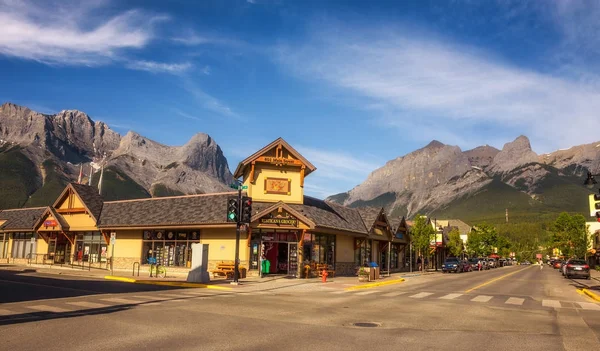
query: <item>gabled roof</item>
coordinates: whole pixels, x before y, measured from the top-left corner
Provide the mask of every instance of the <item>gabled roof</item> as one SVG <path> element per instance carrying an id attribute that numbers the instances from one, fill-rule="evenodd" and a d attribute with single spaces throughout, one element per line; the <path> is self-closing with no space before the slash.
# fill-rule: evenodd
<path id="1" fill-rule="evenodd" d="M 278 201 L 280 202 L 275 203 L 270 206 L 262 208 L 260 212 L 255 211 L 255 215 L 253 215 L 251 220 L 254 221 L 266 215 L 267 215 L 281 207 L 282 208 L 292 215 L 296 217 L 299 221 L 303 222 L 308 225 L 311 229 L 315 227 L 315 223 L 311 219 L 307 217 L 302 213 L 298 211 L 282 201 Z"/>
<path id="2" fill-rule="evenodd" d="M 383 208 L 373 207 L 362 207 L 364 208 L 359 208 L 357 209 L 361 217 L 368 232 L 370 232 L 378 218 L 381 214 L 383 210 Z"/>
<path id="3" fill-rule="evenodd" d="M 40 219 L 39 223 L 35 226 L 35 230 L 38 230 L 44 224 L 44 220 L 46 219 L 48 215 L 52 215 L 55 218 L 59 225 L 59 230 L 64 231 L 68 231 L 69 229 L 69 225 L 61 214 L 57 213 L 53 206 L 49 206 L 45 212 L 43 214 Z"/>
<path id="4" fill-rule="evenodd" d="M 70 183 L 66 187 L 61 194 L 57 199 L 53 205 L 54 208 L 57 208 L 69 190 L 72 190 L 79 198 L 83 204 L 88 213 L 92 216 L 95 221 L 98 222 L 102 209 L 103 203 L 103 198 L 99 194 L 97 188 L 87 185 L 74 183 Z"/>
<path id="5" fill-rule="evenodd" d="M 305 175 L 307 175 L 317 169 L 314 165 L 313 165 L 297 151 L 284 140 L 280 137 L 256 152 L 239 163 L 233 175 L 235 179 L 242 176 L 246 167 L 258 158 L 269 151 L 278 146 L 281 146 L 287 150 L 291 154 L 299 160 L 306 166 Z"/>
<path id="6" fill-rule="evenodd" d="M 105 202 L 103 207 L 99 225 L 100 228 L 109 228 L 155 226 L 195 225 L 204 224 L 235 224 L 227 222 L 227 198 L 237 195 L 237 192 L 181 196 Z"/>
<path id="7" fill-rule="evenodd" d="M 406 221 L 405 217 L 398 217 L 389 220 L 392 230 L 395 233 L 402 227 L 408 231 L 409 230 L 409 226 L 408 221 Z"/>
<path id="8" fill-rule="evenodd" d="M 349 208 L 331 202 L 320 200 L 305 195 L 303 204 L 287 204 L 287 206 L 314 222 L 316 228 L 324 228 L 351 232 L 353 233 L 366 235 L 368 234 L 363 221 L 357 209 Z M 273 203 L 259 202 L 253 202 L 253 209 L 254 213 L 258 213 L 262 212 L 266 209 L 273 206 Z"/>
<path id="9" fill-rule="evenodd" d="M 433 220 L 430 222 L 437 224 L 438 227 L 443 227 L 441 228 L 450 227 L 457 227 L 461 235 L 462 234 L 468 234 L 471 230 L 471 226 L 470 226 L 461 220 L 457 219 L 436 219 L 438 220 Z"/>
<path id="10" fill-rule="evenodd" d="M 3 210 L 0 213 L 0 220 L 4 220 L 6 221 L 0 228 L 3 231 L 34 231 L 41 219 L 43 215 L 48 209 L 48 207 L 38 207 L 34 208 L 27 208 Z"/>

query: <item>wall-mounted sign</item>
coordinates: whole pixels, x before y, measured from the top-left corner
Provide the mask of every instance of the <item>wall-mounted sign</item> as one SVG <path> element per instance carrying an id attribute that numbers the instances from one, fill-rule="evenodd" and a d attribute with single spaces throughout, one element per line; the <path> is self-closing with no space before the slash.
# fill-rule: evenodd
<path id="1" fill-rule="evenodd" d="M 282 225 L 295 226 L 297 226 L 298 220 L 294 218 L 261 218 L 260 221 L 261 224 Z"/>
<path id="2" fill-rule="evenodd" d="M 264 190 L 266 194 L 270 194 L 291 195 L 291 179 L 285 178 L 265 178 Z"/>
<path id="3" fill-rule="evenodd" d="M 47 227 L 54 227 L 58 226 L 58 224 L 56 220 L 45 220 L 44 222 L 44 226 Z"/>
<path id="4" fill-rule="evenodd" d="M 296 160 L 287 158 L 269 157 L 264 157 L 263 160 L 268 163 L 282 165 L 294 165 L 296 164 Z"/>

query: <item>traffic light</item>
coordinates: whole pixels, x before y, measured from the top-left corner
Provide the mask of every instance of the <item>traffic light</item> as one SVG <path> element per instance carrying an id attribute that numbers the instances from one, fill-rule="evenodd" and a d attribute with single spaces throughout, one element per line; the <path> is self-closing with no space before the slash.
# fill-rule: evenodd
<path id="1" fill-rule="evenodd" d="M 600 191 L 599 189 L 599 194 L 590 194 L 589 197 L 590 212 L 590 216 L 595 216 L 598 222 L 600 222 Z"/>
<path id="2" fill-rule="evenodd" d="M 229 197 L 227 201 L 227 222 L 233 222 L 237 223 L 238 222 L 239 210 L 239 205 L 238 198 L 237 196 L 235 197 Z"/>
<path id="3" fill-rule="evenodd" d="M 249 223 L 251 222 L 252 212 L 252 199 L 253 198 L 244 196 L 243 198 L 242 196 L 242 207 L 241 218 L 241 222 L 245 223 Z"/>

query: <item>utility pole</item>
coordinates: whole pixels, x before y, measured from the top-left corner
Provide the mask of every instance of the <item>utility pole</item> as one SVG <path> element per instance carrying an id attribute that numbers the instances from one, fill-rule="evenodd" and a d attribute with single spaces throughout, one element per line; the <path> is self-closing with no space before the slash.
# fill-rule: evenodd
<path id="1" fill-rule="evenodd" d="M 240 236 L 240 231 L 241 221 L 240 223 L 241 216 L 242 190 L 242 186 L 238 184 L 238 205 L 239 203 L 238 210 L 238 220 L 236 226 L 236 241 L 235 252 L 234 273 L 234 277 L 233 284 L 238 286 L 239 282 L 239 258 Z"/>
<path id="2" fill-rule="evenodd" d="M 508 210 L 506 207 L 505 212 L 505 213 L 506 223 L 510 222 L 509 221 Z"/>

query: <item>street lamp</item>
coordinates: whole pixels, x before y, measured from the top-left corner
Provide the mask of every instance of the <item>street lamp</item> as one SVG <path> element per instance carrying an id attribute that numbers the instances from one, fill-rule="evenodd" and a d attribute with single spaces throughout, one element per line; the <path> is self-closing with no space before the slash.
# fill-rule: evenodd
<path id="1" fill-rule="evenodd" d="M 599 174 L 592 174 L 590 171 L 589 173 L 588 171 L 586 180 L 584 181 L 584 185 L 589 188 L 591 189 L 592 188 L 597 184 L 597 182 L 594 177 L 595 176 L 600 176 Z"/>

